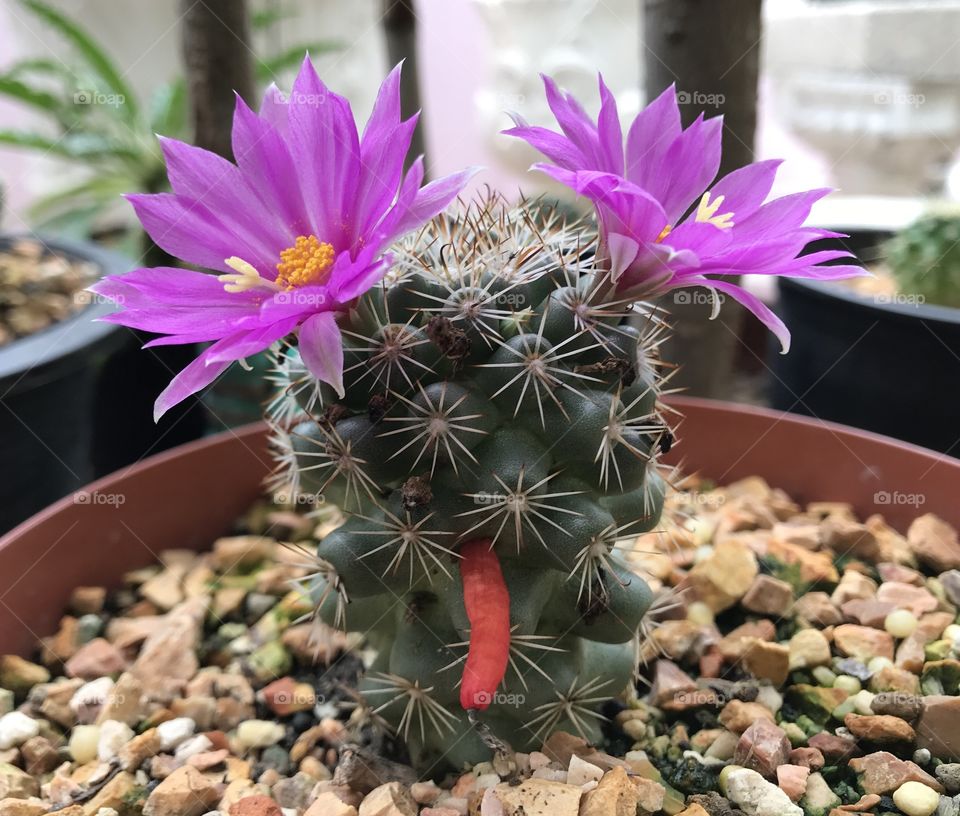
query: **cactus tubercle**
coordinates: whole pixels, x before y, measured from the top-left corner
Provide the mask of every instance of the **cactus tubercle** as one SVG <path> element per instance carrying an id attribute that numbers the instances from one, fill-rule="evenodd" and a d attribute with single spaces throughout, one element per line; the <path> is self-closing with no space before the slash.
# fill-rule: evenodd
<path id="1" fill-rule="evenodd" d="M 491 539 L 475 539 L 460 547 L 461 558 L 460 565 L 462 580 L 464 605 L 470 625 L 469 650 L 463 673 L 460 695 L 461 706 L 466 710 L 485 710 L 491 703 L 497 688 L 503 679 L 508 663 L 511 638 L 510 625 L 510 598 Z"/>

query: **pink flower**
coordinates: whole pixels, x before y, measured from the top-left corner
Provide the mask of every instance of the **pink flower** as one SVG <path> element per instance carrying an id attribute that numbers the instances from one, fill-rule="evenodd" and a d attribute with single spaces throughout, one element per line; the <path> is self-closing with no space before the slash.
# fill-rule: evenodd
<path id="1" fill-rule="evenodd" d="M 362 137 L 358 133 L 349 102 L 326 88 L 306 58 L 287 99 L 273 86 L 266 93 L 258 116 L 238 97 L 233 126 L 234 164 L 213 153 L 173 140 L 162 140 L 172 194 L 128 196 L 144 228 L 162 249 L 191 264 L 221 273 L 217 275 L 177 268 L 143 268 L 99 281 L 92 289 L 123 307 L 106 320 L 163 335 L 146 345 L 214 342 L 176 376 L 155 402 L 155 418 L 206 386 L 235 361 L 259 353 L 292 332 L 298 332 L 300 354 L 312 374 L 342 392 L 343 349 L 337 317 L 385 275 L 391 260 L 383 251 L 392 240 L 431 219 L 456 197 L 473 171 L 469 170 L 423 185 L 423 160 L 418 158 L 405 175 L 403 166 L 417 118 L 400 120 L 399 65 L 385 79 Z"/>
<path id="2" fill-rule="evenodd" d="M 824 262 L 852 257 L 847 252 L 830 250 L 801 255 L 808 242 L 840 234 L 803 226 L 813 203 L 830 191 L 822 188 L 767 201 L 780 161 L 761 161 L 734 171 L 714 183 L 721 160 L 722 117 L 700 118 L 683 130 L 674 87 L 669 88 L 635 117 L 624 142 L 615 99 L 600 77 L 601 109 L 596 123 L 570 94 L 561 92 L 551 78 L 544 77 L 547 100 L 562 132 L 531 126 L 517 117 L 515 127 L 504 132 L 525 140 L 552 160 L 534 167 L 595 202 L 604 253 L 617 299 L 652 298 L 679 287 L 704 286 L 723 293 L 742 303 L 776 334 L 786 352 L 790 336 L 783 322 L 752 293 L 720 277 L 746 274 L 835 279 L 866 274 L 859 266 L 849 264 L 822 266 Z"/>

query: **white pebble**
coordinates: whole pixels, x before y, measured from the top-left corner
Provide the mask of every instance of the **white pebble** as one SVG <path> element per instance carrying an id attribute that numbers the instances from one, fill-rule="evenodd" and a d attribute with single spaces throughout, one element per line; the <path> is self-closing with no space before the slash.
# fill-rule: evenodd
<path id="1" fill-rule="evenodd" d="M 940 800 L 940 795 L 933 789 L 919 782 L 913 781 L 906 781 L 893 794 L 894 804 L 908 816 L 930 816 L 937 810 Z"/>
<path id="2" fill-rule="evenodd" d="M 549 766 L 551 760 L 544 753 L 537 751 L 532 751 L 529 756 L 529 765 L 532 770 L 537 770 L 541 768 Z"/>
<path id="3" fill-rule="evenodd" d="M 478 775 L 475 785 L 475 789 L 479 790 L 493 787 L 501 783 L 500 776 L 495 773 L 485 773 Z"/>
<path id="4" fill-rule="evenodd" d="M 886 617 L 884 623 L 884 627 L 887 632 L 895 638 L 902 639 L 909 637 L 916 629 L 918 625 L 918 620 L 910 611 L 900 609 L 889 613 Z"/>
<path id="5" fill-rule="evenodd" d="M 687 607 L 687 620 L 697 625 L 704 626 L 711 625 L 714 621 L 714 614 L 710 607 L 706 604 L 700 601 L 694 601 Z"/>
<path id="6" fill-rule="evenodd" d="M 0 717 L 0 750 L 5 750 L 19 746 L 39 733 L 39 723 L 21 712 L 14 711 Z"/>
<path id="7" fill-rule="evenodd" d="M 765 685 L 759 687 L 756 702 L 762 705 L 773 714 L 777 714 L 780 710 L 783 704 L 783 697 L 774 686 L 769 686 Z"/>
<path id="8" fill-rule="evenodd" d="M 566 782 L 572 785 L 581 786 L 587 782 L 593 780 L 599 781 L 603 774 L 603 770 L 595 765 L 584 760 L 575 754 L 572 754 L 568 765 Z"/>
<path id="9" fill-rule="evenodd" d="M 116 756 L 124 745 L 134 738 L 135 732 L 125 723 L 114 720 L 108 720 L 100 725 L 100 729 L 97 748 L 98 759 L 103 762 L 108 762 Z"/>
<path id="10" fill-rule="evenodd" d="M 80 715 L 92 708 L 99 708 L 104 704 L 114 687 L 115 683 L 110 677 L 102 677 L 84 684 L 73 695 L 69 703 L 69 707 L 75 714 Z"/>
<path id="11" fill-rule="evenodd" d="M 174 754 L 177 759 L 184 761 L 192 756 L 209 751 L 213 748 L 213 744 L 209 738 L 201 734 L 188 739 L 180 744 L 176 749 Z"/>
<path id="12" fill-rule="evenodd" d="M 877 673 L 883 669 L 894 665 L 893 661 L 888 658 L 881 656 L 877 656 L 870 659 L 866 666 L 871 673 Z"/>
<path id="13" fill-rule="evenodd" d="M 157 734 L 160 740 L 161 751 L 168 752 L 193 735 L 196 728 L 195 720 L 185 717 L 165 721 L 157 726 Z"/>
<path id="14" fill-rule="evenodd" d="M 744 812 L 758 816 L 803 816 L 803 810 L 791 801 L 781 789 L 767 781 L 758 773 L 750 769 L 738 768 L 728 772 L 729 766 L 725 781 L 727 797 L 741 808 Z"/>
<path id="15" fill-rule="evenodd" d="M 240 746 L 245 749 L 256 748 L 264 748 L 275 744 L 281 740 L 285 733 L 284 727 L 278 723 L 264 720 L 247 720 L 239 724 L 236 734 Z"/>
<path id="16" fill-rule="evenodd" d="M 950 640 L 955 644 L 960 644 L 960 625 L 956 624 L 951 624 L 946 627 L 942 635 L 942 638 Z"/>
<path id="17" fill-rule="evenodd" d="M 68 745 L 68 749 L 74 761 L 82 765 L 97 759 L 100 727 L 95 725 L 77 725 L 72 731 Z"/>
<path id="18" fill-rule="evenodd" d="M 540 768 L 533 772 L 532 778 L 535 778 L 558 782 L 565 782 L 567 778 L 567 773 L 563 770 L 548 767 L 544 768 Z"/>
<path id="19" fill-rule="evenodd" d="M 851 675 L 840 675 L 835 679 L 833 687 L 842 689 L 851 695 L 855 695 L 862 690 L 862 684 L 859 679 Z"/>
<path id="20" fill-rule="evenodd" d="M 875 694 L 867 690 L 863 689 L 852 696 L 855 711 L 862 715 L 873 715 L 872 704 Z"/>

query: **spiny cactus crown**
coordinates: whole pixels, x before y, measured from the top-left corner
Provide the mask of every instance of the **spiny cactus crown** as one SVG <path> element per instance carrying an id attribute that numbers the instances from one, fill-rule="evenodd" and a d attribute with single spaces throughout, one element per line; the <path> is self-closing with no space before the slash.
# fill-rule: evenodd
<path id="1" fill-rule="evenodd" d="M 922 296 L 926 302 L 943 306 L 960 307 L 960 213 L 950 213 L 926 215 L 890 239 L 885 246 L 887 263 L 902 293 Z"/>
<path id="2" fill-rule="evenodd" d="M 366 294 L 344 323 L 344 398 L 310 376 L 293 346 L 280 350 L 274 375 L 279 391 L 270 409 L 279 462 L 278 480 L 305 494 L 320 494 L 346 512 L 346 522 L 318 542 L 318 571 L 307 584 L 325 623 L 364 633 L 379 653 L 361 688 L 369 716 L 401 733 L 419 764 L 472 762 L 490 755 L 481 734 L 491 732 L 518 750 L 538 746 L 545 734 L 558 726 L 597 739 L 601 702 L 622 693 L 636 666 L 631 648 L 651 601 L 651 591 L 622 558 L 624 542 L 657 525 L 666 484 L 658 469 L 658 455 L 671 438 L 657 402 L 663 379 L 656 349 L 664 327 L 653 310 L 630 302 L 611 302 L 604 269 L 594 274 L 595 226 L 567 220 L 547 205 L 526 202 L 514 209 L 492 196 L 436 220 L 397 248 L 393 276 Z M 509 595 L 509 667 L 497 693 L 477 703 L 485 729 L 472 730 L 458 701 L 458 683 L 471 634 L 460 571 L 463 546 L 485 540 L 498 558 Z"/>

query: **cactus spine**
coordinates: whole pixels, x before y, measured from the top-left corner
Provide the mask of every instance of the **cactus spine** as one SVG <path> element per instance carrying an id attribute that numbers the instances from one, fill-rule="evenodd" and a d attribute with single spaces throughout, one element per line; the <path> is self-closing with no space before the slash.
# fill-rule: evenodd
<path id="1" fill-rule="evenodd" d="M 657 401 L 662 382 L 656 348 L 663 327 L 655 312 L 639 304 L 608 302 L 593 265 L 597 234 L 590 223 L 572 222 L 534 201 L 512 208 L 494 196 L 440 217 L 396 248 L 392 278 L 366 294 L 345 319 L 344 398 L 309 377 L 294 347 L 279 352 L 271 411 L 283 482 L 339 505 L 347 521 L 318 543 L 319 570 L 307 583 L 322 621 L 364 634 L 378 653 L 360 688 L 368 716 L 400 733 L 420 767 L 477 761 L 491 754 L 464 705 L 498 738 L 518 750 L 530 750 L 557 727 L 599 739 L 603 702 L 623 693 L 635 676 L 634 643 L 653 597 L 624 557 L 632 539 L 657 525 L 665 488 L 657 461 L 668 432 Z M 472 632 L 464 552 L 488 541 L 510 606 L 490 635 Z M 459 688 L 465 664 L 495 667 L 499 660 L 506 671 L 470 705 Z M 485 594 L 482 575 L 469 591 L 476 607 L 500 596 L 493 584 Z"/>

